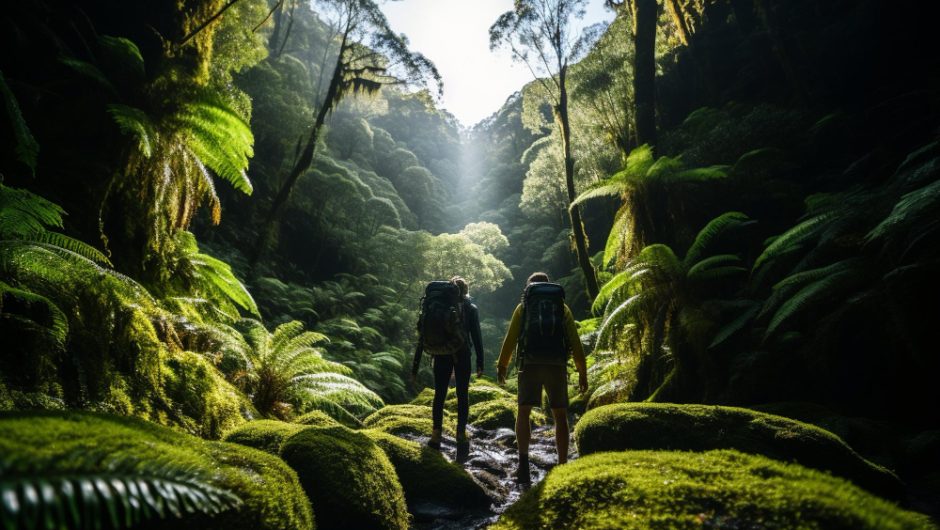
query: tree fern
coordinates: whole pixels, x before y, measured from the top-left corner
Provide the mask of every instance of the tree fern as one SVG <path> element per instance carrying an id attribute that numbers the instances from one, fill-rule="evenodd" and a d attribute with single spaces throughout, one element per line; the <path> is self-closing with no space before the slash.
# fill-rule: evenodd
<path id="1" fill-rule="evenodd" d="M 153 144 L 158 141 L 154 125 L 147 114 L 143 110 L 122 104 L 109 104 L 106 109 L 122 133 L 137 139 L 137 147 L 145 158 L 150 158 L 154 150 Z"/>
<path id="2" fill-rule="evenodd" d="M 216 302 L 230 302 L 256 315 L 260 315 L 257 306 L 252 296 L 234 274 L 227 263 L 211 256 L 200 252 L 195 237 L 189 231 L 181 231 L 175 236 L 178 252 L 176 258 L 179 263 L 178 270 L 186 276 L 191 290 L 196 294 L 200 294 Z M 237 313 L 231 317 L 237 318 Z"/>
<path id="3" fill-rule="evenodd" d="M 253 188 L 245 173 L 248 166 L 248 159 L 253 156 L 253 136 L 249 126 L 234 110 L 217 98 L 206 96 L 198 100 L 185 104 L 175 120 L 184 126 L 187 145 L 202 163 L 237 189 L 250 196 Z"/>
<path id="4" fill-rule="evenodd" d="M 630 229 L 632 221 L 631 216 L 626 208 L 621 208 L 616 215 L 606 242 L 603 257 L 603 265 L 610 266 L 616 261 L 618 256 L 627 246 L 631 236 Z"/>
<path id="5" fill-rule="evenodd" d="M 300 381 L 303 389 L 312 394 L 339 404 L 359 417 L 363 416 L 383 406 L 384 402 L 377 394 L 352 377 L 336 373 L 320 373 L 301 376 Z"/>
<path id="6" fill-rule="evenodd" d="M 157 519 L 180 518 L 197 514 L 214 515 L 240 506 L 243 502 L 229 491 L 214 486 L 208 481 L 192 472 L 168 466 L 139 463 L 118 465 L 106 471 L 68 474 L 34 474 L 6 473 L 0 480 L 0 521 L 6 529 L 110 528 L 117 529 L 133 528 Z"/>
<path id="7" fill-rule="evenodd" d="M 0 70 L 0 97 L 2 97 L 7 119 L 13 128 L 14 150 L 18 160 L 28 167 L 34 176 L 38 161 L 39 147 L 38 143 L 33 136 L 23 117 L 14 94 L 7 84 L 2 72 Z"/>
<path id="8" fill-rule="evenodd" d="M 68 336 L 69 330 L 67 317 L 57 305 L 47 298 L 43 296 L 24 289 L 17 288 L 0 281 L 0 314 L 13 315 L 20 318 L 29 320 L 42 329 L 46 330 L 53 343 L 60 348 L 64 347 Z M 29 309 L 38 305 L 44 309 L 37 314 Z"/>

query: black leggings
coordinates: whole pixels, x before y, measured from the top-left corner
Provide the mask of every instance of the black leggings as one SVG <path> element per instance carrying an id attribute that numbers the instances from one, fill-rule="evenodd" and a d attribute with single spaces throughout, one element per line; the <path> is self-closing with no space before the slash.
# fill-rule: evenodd
<path id="1" fill-rule="evenodd" d="M 458 353 L 456 363 L 453 356 L 442 355 L 433 357 L 433 367 L 435 391 L 432 412 L 433 428 L 442 429 L 444 404 L 452 372 L 455 373 L 457 405 L 457 428 L 458 432 L 462 431 L 466 426 L 469 408 L 469 400 L 468 391 L 471 373 L 471 366 L 470 351 Z"/>

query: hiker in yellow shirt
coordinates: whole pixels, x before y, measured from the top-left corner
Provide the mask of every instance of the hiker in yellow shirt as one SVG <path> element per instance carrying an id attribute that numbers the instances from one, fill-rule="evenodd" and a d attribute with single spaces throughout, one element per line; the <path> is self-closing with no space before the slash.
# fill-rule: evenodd
<path id="1" fill-rule="evenodd" d="M 530 437 L 530 415 L 532 407 L 542 405 L 542 387 L 546 391 L 554 420 L 558 464 L 566 463 L 569 444 L 567 370 L 567 359 L 570 352 L 579 375 L 578 387 L 581 393 L 586 392 L 588 386 L 584 353 L 571 311 L 564 302 L 564 292 L 560 285 L 550 283 L 546 273 L 534 273 L 528 278 L 523 301 L 516 308 L 502 346 L 498 362 L 498 379 L 501 384 L 505 383 L 508 367 L 514 351 L 517 351 L 518 379 L 518 410 L 515 429 L 519 454 L 519 466 L 516 472 L 516 481 L 525 484 L 530 483 L 528 453 Z"/>

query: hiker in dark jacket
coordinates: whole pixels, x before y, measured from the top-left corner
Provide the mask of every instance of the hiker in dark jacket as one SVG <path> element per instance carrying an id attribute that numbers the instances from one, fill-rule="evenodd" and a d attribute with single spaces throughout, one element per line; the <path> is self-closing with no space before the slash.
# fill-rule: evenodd
<path id="1" fill-rule="evenodd" d="M 471 357 L 470 348 L 471 340 L 476 352 L 476 373 L 479 378 L 483 373 L 483 349 L 479 319 L 479 312 L 469 295 L 469 286 L 464 278 L 457 276 L 449 280 L 459 287 L 462 299 L 465 329 L 469 339 L 465 341 L 466 347 L 454 356 L 442 355 L 433 356 L 433 369 L 435 394 L 432 409 L 433 428 L 429 446 L 439 448 L 441 443 L 444 405 L 452 372 L 456 382 L 457 412 L 457 431 L 456 440 L 458 444 L 467 443 L 466 427 L 469 409 L 469 385 L 471 374 Z M 423 351 L 420 340 L 415 352 L 412 370 L 413 379 L 417 374 Z"/>

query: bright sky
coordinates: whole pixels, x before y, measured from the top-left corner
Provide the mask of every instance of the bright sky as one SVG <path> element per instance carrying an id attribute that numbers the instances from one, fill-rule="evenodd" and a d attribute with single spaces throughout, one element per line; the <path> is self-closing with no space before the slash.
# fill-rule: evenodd
<path id="1" fill-rule="evenodd" d="M 488 29 L 500 14 L 512 8 L 513 0 L 404 0 L 383 3 L 382 7 L 394 32 L 407 34 L 412 49 L 422 53 L 435 63 L 443 79 L 444 91 L 441 105 L 456 116 L 466 126 L 471 126 L 498 110 L 508 97 L 534 78 L 524 64 L 513 63 L 507 51 L 490 52 Z M 587 14 L 580 25 L 613 20 L 613 13 L 603 8 L 604 0 L 589 0 Z"/>

